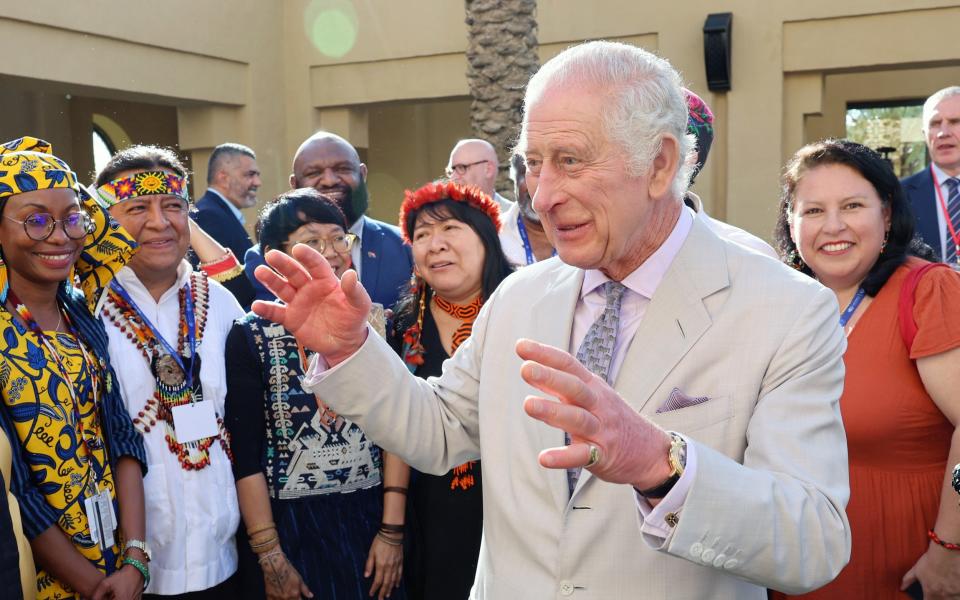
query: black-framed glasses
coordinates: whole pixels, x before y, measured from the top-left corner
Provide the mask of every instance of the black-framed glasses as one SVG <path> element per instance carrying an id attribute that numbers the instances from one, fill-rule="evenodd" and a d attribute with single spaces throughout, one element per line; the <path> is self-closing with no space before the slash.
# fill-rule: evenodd
<path id="1" fill-rule="evenodd" d="M 3 215 L 9 220 L 22 225 L 27 236 L 34 241 L 43 241 L 49 238 L 53 233 L 57 224 L 60 224 L 66 236 L 74 240 L 82 239 L 93 231 L 94 223 L 90 216 L 85 212 L 74 212 L 59 220 L 47 213 L 36 213 L 32 214 L 22 221 Z"/>
<path id="2" fill-rule="evenodd" d="M 328 246 L 338 253 L 345 253 L 350 251 L 357 239 L 356 235 L 352 233 L 345 233 L 347 234 L 337 235 L 331 238 L 312 238 L 300 241 L 292 242 L 288 242 L 285 246 L 291 246 L 298 243 L 307 245 L 315 249 L 322 254 Z"/>
<path id="3" fill-rule="evenodd" d="M 471 163 L 466 163 L 454 164 L 447 167 L 445 171 L 446 175 L 450 177 L 455 173 L 462 176 L 472 167 L 481 164 L 491 162 L 485 159 Z"/>

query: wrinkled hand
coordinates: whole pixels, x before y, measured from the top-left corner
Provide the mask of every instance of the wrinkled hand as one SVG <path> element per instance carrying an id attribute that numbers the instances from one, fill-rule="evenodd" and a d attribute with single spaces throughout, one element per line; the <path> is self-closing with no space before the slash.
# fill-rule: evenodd
<path id="1" fill-rule="evenodd" d="M 905 590 L 915 581 L 919 581 L 923 589 L 925 599 L 930 600 L 953 599 L 960 598 L 960 552 L 946 549 L 931 542 L 927 550 L 907 573 L 902 580 L 901 590 Z"/>
<path id="2" fill-rule="evenodd" d="M 266 261 L 275 271 L 265 266 L 258 266 L 255 273 L 257 278 L 284 303 L 255 301 L 252 310 L 261 317 L 282 325 L 306 347 L 321 354 L 330 366 L 338 364 L 357 351 L 366 339 L 367 331 L 366 322 L 371 306 L 371 301 L 354 271 L 349 269 L 339 280 L 323 256 L 311 247 L 297 243 L 291 251 L 292 257 L 273 249 L 265 255 Z"/>
<path id="3" fill-rule="evenodd" d="M 301 576 L 282 552 L 264 556 L 260 565 L 264 576 L 266 596 L 268 600 L 299 600 L 303 597 L 313 598 L 313 594 L 302 580 Z"/>
<path id="4" fill-rule="evenodd" d="M 402 573 L 403 554 L 402 547 L 388 544 L 376 536 L 371 546 L 364 572 L 364 577 L 374 577 L 369 593 L 370 597 L 377 596 L 378 600 L 389 598 L 393 590 L 400 586 Z"/>
<path id="5" fill-rule="evenodd" d="M 142 595 L 144 579 L 141 573 L 131 565 L 124 565 L 119 569 L 109 576 L 101 580 L 91 596 L 92 600 L 139 600 Z"/>
<path id="6" fill-rule="evenodd" d="M 608 482 L 629 484 L 639 489 L 647 489 L 663 482 L 671 472 L 668 460 L 670 438 L 666 432 L 634 410 L 604 381 L 593 374 L 565 351 L 529 340 L 521 339 L 516 344 L 516 352 L 524 361 L 520 374 L 526 382 L 544 393 L 557 398 L 559 402 L 536 396 L 528 396 L 523 404 L 527 414 L 553 427 L 566 431 L 572 437 L 570 446 L 543 450 L 539 456 L 540 465 L 548 468 L 565 469 L 585 466 L 589 463 L 591 444 L 599 449 L 599 460 L 589 469 L 594 475 Z"/>

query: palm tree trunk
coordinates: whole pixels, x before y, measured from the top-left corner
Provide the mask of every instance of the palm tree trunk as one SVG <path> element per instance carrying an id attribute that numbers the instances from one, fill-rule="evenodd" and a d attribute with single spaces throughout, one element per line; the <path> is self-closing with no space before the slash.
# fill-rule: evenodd
<path id="1" fill-rule="evenodd" d="M 467 78 L 472 98 L 471 111 L 471 126 L 475 136 L 488 141 L 497 149 L 500 162 L 497 184 L 498 191 L 512 195 L 512 186 L 508 178 L 509 158 L 518 136 L 521 121 L 523 96 L 527 82 L 539 66 L 537 37 L 536 0 L 465 0 L 468 41 L 466 54 L 468 62 Z"/>

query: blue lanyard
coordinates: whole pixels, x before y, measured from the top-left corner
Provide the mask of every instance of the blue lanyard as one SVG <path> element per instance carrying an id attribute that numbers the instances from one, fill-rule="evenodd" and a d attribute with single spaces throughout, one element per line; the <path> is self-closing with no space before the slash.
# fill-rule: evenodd
<path id="1" fill-rule="evenodd" d="M 845 327 L 852 316 L 862 301 L 865 295 L 865 291 L 861 286 L 858 290 L 854 297 L 841 315 L 839 323 L 841 327 Z"/>
<path id="2" fill-rule="evenodd" d="M 526 258 L 526 263 L 528 266 L 535 263 L 536 259 L 533 252 L 531 244 L 529 240 L 526 228 L 522 218 L 522 215 L 518 214 L 517 221 L 518 229 L 525 252 Z M 552 255 L 556 255 L 555 249 Z"/>
<path id="3" fill-rule="evenodd" d="M 193 301 L 190 284 L 186 284 L 185 299 L 185 313 L 190 354 L 190 366 L 189 370 L 185 367 L 178 352 L 168 343 L 119 282 L 115 278 L 111 283 L 111 288 L 118 294 L 135 310 L 137 314 L 170 356 L 174 359 L 185 375 L 188 389 L 193 389 L 193 370 L 196 353 L 196 326 Z"/>

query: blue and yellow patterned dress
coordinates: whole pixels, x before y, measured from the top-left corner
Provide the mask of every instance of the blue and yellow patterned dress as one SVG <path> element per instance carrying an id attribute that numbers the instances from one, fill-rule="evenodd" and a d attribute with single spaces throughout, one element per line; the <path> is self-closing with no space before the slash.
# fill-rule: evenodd
<path id="1" fill-rule="evenodd" d="M 66 369 L 78 392 L 80 418 L 88 439 L 88 445 L 81 443 L 75 424 L 73 400 L 68 387 L 72 383 L 62 378 L 48 349 L 5 308 L 0 309 L 0 386 L 3 408 L 0 412 L 0 423 L 13 444 L 13 473 L 10 487 L 20 503 L 24 532 L 32 540 L 54 525 L 58 525 L 79 552 L 104 574 L 112 574 L 122 560 L 119 534 L 113 547 L 103 551 L 93 542 L 83 505 L 84 491 L 94 475 L 113 497 L 115 514 L 119 515 L 115 492 L 113 467 L 118 457 L 128 455 L 146 464 L 142 442 L 121 402 L 113 374 L 107 361 L 107 339 L 101 323 L 91 317 L 80 293 L 61 289 L 59 297 L 90 354 L 95 357 L 98 373 L 91 377 L 76 338 L 72 334 L 48 332 L 49 339 L 65 362 Z M 79 598 L 77 593 L 42 569 L 37 570 L 38 599 Z M 94 383 L 99 384 L 99 405 L 94 405 Z"/>

